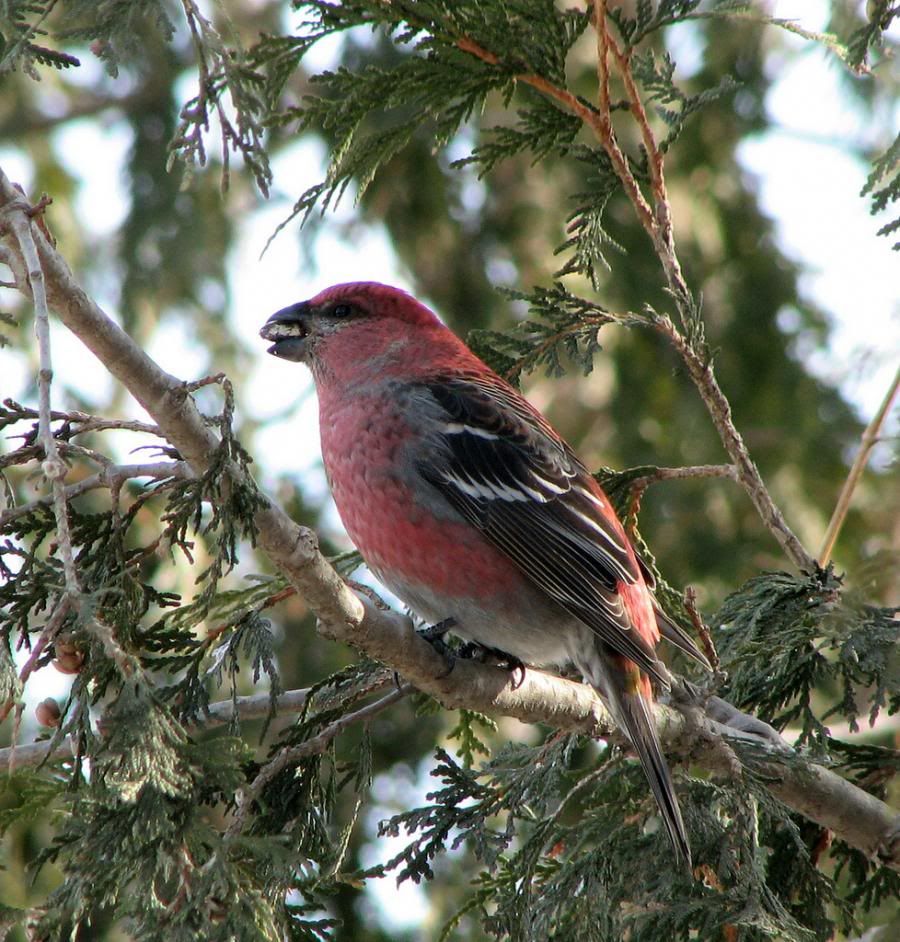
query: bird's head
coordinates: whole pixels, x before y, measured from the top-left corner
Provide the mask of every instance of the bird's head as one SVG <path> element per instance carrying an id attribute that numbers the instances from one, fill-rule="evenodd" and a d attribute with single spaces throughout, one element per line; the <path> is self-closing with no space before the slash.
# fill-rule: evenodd
<path id="1" fill-rule="evenodd" d="M 355 349 L 361 354 L 372 354 L 386 342 L 414 333 L 417 328 L 443 328 L 437 317 L 423 305 L 399 289 L 373 282 L 337 284 L 324 290 L 312 298 L 281 309 L 268 319 L 260 332 L 261 338 L 273 342 L 268 352 L 280 358 L 312 365 L 329 354 L 347 357 Z"/>

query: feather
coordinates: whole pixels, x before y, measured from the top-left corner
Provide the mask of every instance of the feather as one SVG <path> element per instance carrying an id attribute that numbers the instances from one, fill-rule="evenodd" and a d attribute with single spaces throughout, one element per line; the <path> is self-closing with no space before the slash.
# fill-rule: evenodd
<path id="1" fill-rule="evenodd" d="M 435 378 L 424 386 L 445 412 L 440 453 L 421 465 L 419 470 L 467 520 L 474 524 L 536 584 L 564 609 L 590 627 L 603 644 L 634 663 L 663 686 L 668 686 L 668 673 L 654 653 L 657 638 L 634 624 L 625 607 L 618 587 L 642 583 L 641 572 L 624 533 L 607 500 L 586 469 L 540 414 L 499 378 L 477 374 L 456 376 Z"/>
<path id="2" fill-rule="evenodd" d="M 692 868 L 691 853 L 686 831 L 669 769 L 661 750 L 651 710 L 652 701 L 648 684 L 642 692 L 640 682 L 633 667 L 622 665 L 616 670 L 603 669 L 605 699 L 617 724 L 626 734 L 639 759 L 661 813 L 662 819 L 679 861 L 689 870 Z"/>

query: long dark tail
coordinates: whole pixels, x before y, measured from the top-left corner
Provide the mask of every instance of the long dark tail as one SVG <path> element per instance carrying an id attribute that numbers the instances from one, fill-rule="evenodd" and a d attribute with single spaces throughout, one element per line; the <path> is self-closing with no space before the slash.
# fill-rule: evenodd
<path id="1" fill-rule="evenodd" d="M 640 761 L 658 805 L 671 842 L 679 860 L 689 871 L 692 867 L 691 851 L 671 775 L 661 749 L 652 714 L 649 685 L 632 663 L 616 658 L 623 668 L 604 670 L 607 690 L 599 691 L 605 696 L 615 720 L 627 735 Z"/>

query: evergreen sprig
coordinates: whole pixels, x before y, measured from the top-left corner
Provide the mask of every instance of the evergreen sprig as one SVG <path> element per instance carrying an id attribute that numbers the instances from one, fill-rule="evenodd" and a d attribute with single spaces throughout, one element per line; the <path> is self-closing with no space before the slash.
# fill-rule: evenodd
<path id="1" fill-rule="evenodd" d="M 675 64 L 668 52 L 658 55 L 654 50 L 650 49 L 643 53 L 637 53 L 631 58 L 633 74 L 646 92 L 646 102 L 656 102 L 656 112 L 669 128 L 667 135 L 659 141 L 658 147 L 664 154 L 679 136 L 687 119 L 707 106 L 740 87 L 740 83 L 727 74 L 716 85 L 705 89 L 694 95 L 688 95 L 680 89 L 674 81 Z"/>
<path id="2" fill-rule="evenodd" d="M 886 151 L 873 162 L 873 166 L 861 191 L 860 196 L 869 196 L 871 200 L 871 211 L 873 215 L 884 210 L 889 206 L 900 201 L 900 133 Z M 878 231 L 878 235 L 890 236 L 900 231 L 900 216 L 882 226 Z M 900 239 L 893 246 L 894 251 L 900 251 Z"/>
<path id="3" fill-rule="evenodd" d="M 259 190 L 267 196 L 272 178 L 265 138 L 263 120 L 267 107 L 265 92 L 266 80 L 235 37 L 230 47 L 192 0 L 184 3 L 184 9 L 198 58 L 199 90 L 181 109 L 179 126 L 170 144 L 170 169 L 173 157 L 179 156 L 186 162 L 204 165 L 206 161 L 205 133 L 209 131 L 211 114 L 215 114 L 219 122 L 222 146 L 222 187 L 227 190 L 229 183 L 230 151 L 238 153 L 254 177 Z M 230 108 L 225 106 L 226 95 Z"/>
<path id="4" fill-rule="evenodd" d="M 499 163 L 519 153 L 529 153 L 534 164 L 546 157 L 568 154 L 581 128 L 581 123 L 578 118 L 559 109 L 544 99 L 535 96 L 534 100 L 528 107 L 517 110 L 517 123 L 510 126 L 496 126 L 482 132 L 490 138 L 484 143 L 477 145 L 469 156 L 454 161 L 451 166 L 457 169 L 470 165 L 478 166 L 479 179 L 491 172 Z"/>
<path id="5" fill-rule="evenodd" d="M 866 21 L 855 30 L 847 40 L 847 63 L 850 68 L 860 72 L 865 71 L 871 52 L 882 45 L 884 31 L 889 29 L 893 21 L 900 16 L 900 7 L 892 0 L 870 0 L 865 9 Z"/>
<path id="6" fill-rule="evenodd" d="M 839 699 L 823 715 L 846 715 L 854 726 L 859 713 L 867 713 L 872 721 L 885 706 L 893 713 L 899 708 L 897 652 L 900 630 L 895 611 L 864 605 L 861 610 L 852 595 L 840 598 L 840 581 L 830 570 L 799 577 L 774 572 L 751 579 L 743 588 L 729 597 L 713 620 L 723 666 L 731 675 L 726 695 L 737 705 L 753 705 L 760 716 L 780 729 L 795 721 L 801 723 L 801 742 L 811 742 L 827 753 L 829 746 L 828 731 L 813 704 L 814 691 L 833 684 L 841 691 Z"/>
<path id="7" fill-rule="evenodd" d="M 171 9 L 165 0 L 152 0 L 138 4 L 123 0 L 65 0 L 65 17 L 59 24 L 57 35 L 62 39 L 79 41 L 90 44 L 93 53 L 101 59 L 110 75 L 116 77 L 121 63 L 140 58 L 149 33 L 156 33 L 164 42 L 172 41 L 176 31 Z"/>
<path id="8" fill-rule="evenodd" d="M 594 355 L 600 350 L 598 331 L 604 325 L 617 319 L 595 303 L 587 301 L 571 292 L 560 282 L 555 282 L 549 289 L 538 288 L 529 293 L 510 291 L 505 292 L 509 299 L 526 302 L 534 317 L 520 322 L 507 332 L 480 330 L 472 331 L 467 338 L 471 348 L 495 369 L 511 381 L 516 381 L 524 374 L 543 366 L 549 375 L 558 376 L 565 372 L 560 358 L 564 353 L 587 375 L 592 371 Z"/>
<path id="9" fill-rule="evenodd" d="M 653 32 L 669 25 L 687 20 L 700 4 L 701 0 L 638 0 L 633 9 L 633 15 L 629 15 L 626 8 L 614 6 L 609 9 L 609 17 L 616 25 L 625 40 L 633 47 Z"/>
<path id="10" fill-rule="evenodd" d="M 690 931 L 712 939 L 724 923 L 732 925 L 750 939 L 780 938 L 803 942 L 825 937 L 833 928 L 825 903 L 836 903 L 836 885 L 817 869 L 794 820 L 750 776 L 745 787 L 728 787 L 695 779 L 681 784 L 691 794 L 687 812 L 694 845 L 707 863 L 702 883 L 691 881 L 672 867 L 646 868 L 647 854 L 663 853 L 663 836 L 646 799 L 634 785 L 641 774 L 633 762 L 624 762 L 608 749 L 590 760 L 593 771 L 576 768 L 586 757 L 579 737 L 556 737 L 539 746 L 507 745 L 477 770 L 459 766 L 441 749 L 433 772 L 443 786 L 426 797 L 430 803 L 383 821 L 380 833 L 396 837 L 405 831 L 413 839 L 386 867 L 399 870 L 399 878 L 418 880 L 432 876 L 439 852 L 465 844 L 483 866 L 468 900 L 446 925 L 441 938 L 449 938 L 468 915 L 477 914 L 491 937 L 530 940 L 554 939 L 673 938 Z M 773 872 L 790 859 L 790 872 L 779 877 Z"/>
<path id="11" fill-rule="evenodd" d="M 75 56 L 60 50 L 51 49 L 35 39 L 48 34 L 43 25 L 56 4 L 56 0 L 9 0 L 0 7 L 0 74 L 19 69 L 33 79 L 39 79 L 38 65 L 61 69 L 81 65 Z"/>

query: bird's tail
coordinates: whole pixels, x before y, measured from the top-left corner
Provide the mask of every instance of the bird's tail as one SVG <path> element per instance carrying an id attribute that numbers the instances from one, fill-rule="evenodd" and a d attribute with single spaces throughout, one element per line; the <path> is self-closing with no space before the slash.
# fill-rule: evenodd
<path id="1" fill-rule="evenodd" d="M 633 663 L 623 658 L 615 658 L 619 662 L 614 668 L 604 671 L 605 689 L 599 692 L 604 696 L 617 723 L 630 741 L 640 761 L 658 805 L 669 837 L 680 863 L 691 869 L 691 851 L 671 775 L 660 746 L 652 712 L 652 695 L 649 681 Z"/>

